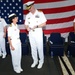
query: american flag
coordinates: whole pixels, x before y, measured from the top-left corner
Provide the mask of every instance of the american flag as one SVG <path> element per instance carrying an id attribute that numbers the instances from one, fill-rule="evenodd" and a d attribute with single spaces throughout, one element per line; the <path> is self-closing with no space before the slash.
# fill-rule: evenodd
<path id="1" fill-rule="evenodd" d="M 68 36 L 68 33 L 74 30 L 74 28 L 73 28 L 73 21 L 75 17 L 75 0 L 34 0 L 35 2 L 34 6 L 38 9 L 40 10 L 43 11 L 47 19 L 47 24 L 46 27 L 43 30 L 45 35 L 48 37 L 52 32 L 60 32 L 61 33 L 62 37 L 66 38 Z M 22 22 L 25 21 L 25 17 L 28 12 L 28 11 L 25 9 L 25 3 L 28 2 L 29 0 L 0 0 L 0 2 L 2 1 L 3 3 L 5 3 L 4 5 L 1 6 L 1 7 L 4 6 L 5 7 L 3 11 L 5 10 L 8 11 L 8 13 L 12 13 L 10 12 L 10 9 L 12 12 L 16 12 L 18 14 L 18 16 L 22 16 L 23 15 L 23 18 L 21 18 L 19 17 L 20 20 L 19 20 L 19 28 L 20 28 L 22 34 L 23 32 L 26 32 L 26 29 L 25 30 L 24 23 L 23 24 L 20 22 L 21 20 Z M 12 7 L 12 9 L 10 8 L 10 5 L 12 5 L 11 7 Z M 6 8 L 8 7 L 9 4 L 9 9 Z M 8 14 L 6 16 L 5 19 L 8 16 Z M 14 7 L 15 7 L 14 11 L 13 10 Z M 4 12 L 4 13 L 7 13 L 7 12 Z M 6 3 L 8 3 L 7 5 Z M 16 11 L 18 11 L 18 13 Z M 23 9 L 22 6 L 23 6 Z M 19 15 L 20 12 L 20 15 Z M 9 1 L 7 2 L 7 1 Z M 6 6 L 5 5 L 6 4 Z M 19 5 L 17 6 L 17 5 Z M 19 8 L 21 8 L 19 9 Z M 13 4 L 13 5 L 12 4 Z M 20 11 L 19 10 L 20 10 Z"/>

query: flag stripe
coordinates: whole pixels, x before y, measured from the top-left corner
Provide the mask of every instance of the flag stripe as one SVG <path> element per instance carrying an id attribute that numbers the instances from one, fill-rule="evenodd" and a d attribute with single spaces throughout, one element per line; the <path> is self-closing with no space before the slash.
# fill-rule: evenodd
<path id="1" fill-rule="evenodd" d="M 53 32 L 57 32 L 64 33 L 74 31 L 74 28 L 73 27 L 69 27 L 67 28 L 57 29 L 47 30 L 43 30 L 46 35 L 49 34 L 51 34 Z M 28 33 L 26 29 L 21 29 L 20 32 L 23 33 L 25 32 Z"/>
<path id="2" fill-rule="evenodd" d="M 49 29 L 47 30 L 52 29 L 57 29 L 62 28 L 73 27 L 73 22 L 71 21 L 69 22 L 60 23 L 54 24 L 48 24 L 42 29 Z"/>
<path id="3" fill-rule="evenodd" d="M 49 19 L 59 19 L 63 18 L 66 19 L 64 18 L 74 16 L 75 11 L 70 11 L 68 12 L 59 13 L 53 14 L 45 14 L 46 18 Z"/>
<path id="4" fill-rule="evenodd" d="M 56 8 L 65 7 L 75 5 L 75 1 L 73 0 L 74 1 L 70 0 L 65 0 L 67 1 L 63 1 L 59 2 L 61 1 L 55 2 L 51 2 L 43 3 L 44 1 L 41 3 L 36 4 L 35 2 L 34 6 L 38 9 L 43 9 Z M 23 6 L 23 10 L 26 10 L 25 5 L 24 3 Z"/>
<path id="5" fill-rule="evenodd" d="M 72 17 L 61 18 L 57 19 L 59 18 L 55 19 L 51 19 L 47 20 L 47 24 L 53 24 L 66 22 L 73 21 L 73 20 L 75 16 L 70 16 Z"/>
<path id="6" fill-rule="evenodd" d="M 75 16 L 71 16 L 71 17 L 62 18 L 50 19 L 47 20 L 47 24 L 55 24 L 60 23 L 73 21 L 73 20 Z M 24 22 L 25 22 L 25 21 L 24 20 Z"/>
<path id="7" fill-rule="evenodd" d="M 61 7 L 57 8 L 53 8 L 41 9 L 39 9 L 45 13 L 43 14 L 48 14 L 57 13 L 66 12 L 75 10 L 75 5 L 73 5 L 71 6 Z M 24 9 L 23 14 L 27 14 L 28 12 L 28 10 L 25 10 Z M 69 8 L 69 9 L 68 10 L 68 8 Z"/>
<path id="8" fill-rule="evenodd" d="M 46 30 L 53 29 L 65 28 L 69 27 L 73 27 L 73 21 L 71 21 L 69 22 L 60 23 L 54 24 L 47 24 L 43 29 L 43 30 L 46 29 Z M 25 29 L 25 26 L 23 25 L 19 25 L 19 29 Z"/>
<path id="9" fill-rule="evenodd" d="M 59 19 L 64 18 L 65 19 L 67 17 L 75 16 L 74 12 L 75 14 L 75 11 L 70 11 L 68 12 L 59 13 L 53 14 L 45 14 L 45 15 L 48 21 L 48 19 Z M 24 15 L 24 19 L 25 21 L 25 16 L 27 15 Z"/>
<path id="10" fill-rule="evenodd" d="M 52 2 L 65 1 L 63 0 L 44 0 L 43 3 Z M 42 3 L 42 1 L 41 0 L 37 0 L 34 2 L 38 3 Z M 30 0 L 23 0 L 23 3 L 25 3 L 29 1 Z"/>
<path id="11" fill-rule="evenodd" d="M 52 29 L 48 30 L 43 30 L 45 34 L 51 34 L 53 32 L 58 32 L 62 33 L 74 31 L 74 28 L 73 27 L 69 27 L 67 28 L 58 29 L 54 29 L 50 30 Z"/>

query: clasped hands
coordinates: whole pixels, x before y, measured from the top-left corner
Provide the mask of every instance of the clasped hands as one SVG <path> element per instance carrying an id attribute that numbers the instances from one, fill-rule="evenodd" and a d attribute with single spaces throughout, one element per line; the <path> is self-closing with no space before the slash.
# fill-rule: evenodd
<path id="1" fill-rule="evenodd" d="M 28 27 L 27 30 L 30 31 L 30 30 L 35 31 L 34 29 L 38 27 L 36 26 L 35 26 L 32 28 Z"/>

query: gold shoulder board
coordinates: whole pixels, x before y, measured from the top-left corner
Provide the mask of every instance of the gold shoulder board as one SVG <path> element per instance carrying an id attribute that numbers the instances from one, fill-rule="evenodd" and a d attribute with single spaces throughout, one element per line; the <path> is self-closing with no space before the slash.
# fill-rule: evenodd
<path id="1" fill-rule="evenodd" d="M 12 27 L 12 24 L 8 25 L 11 27 Z"/>
<path id="2" fill-rule="evenodd" d="M 39 10 L 37 11 L 41 12 L 43 11 Z"/>

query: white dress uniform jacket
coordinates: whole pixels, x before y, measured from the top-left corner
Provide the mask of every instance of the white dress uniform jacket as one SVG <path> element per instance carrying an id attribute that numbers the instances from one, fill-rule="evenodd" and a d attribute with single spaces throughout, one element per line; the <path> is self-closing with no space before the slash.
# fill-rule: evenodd
<path id="1" fill-rule="evenodd" d="M 21 67 L 21 44 L 19 32 L 20 32 L 16 23 L 16 26 L 12 23 L 8 28 L 8 37 L 12 38 L 11 39 L 12 44 L 15 49 L 16 50 L 11 50 L 11 47 L 10 50 L 12 58 L 12 62 L 14 70 L 20 69 Z"/>
<path id="2" fill-rule="evenodd" d="M 7 24 L 3 18 L 0 18 L 0 55 L 3 54 L 1 55 L 6 55 L 6 51 L 5 44 L 5 38 L 3 38 L 4 32 L 4 28 Z"/>
<path id="3" fill-rule="evenodd" d="M 36 60 L 37 62 L 38 60 L 37 51 L 40 59 L 40 61 L 38 62 L 43 63 L 44 61 L 43 48 L 43 33 L 42 28 L 35 28 L 34 31 L 32 30 L 29 31 L 29 38 L 31 47 L 31 51 L 32 57 L 35 63 Z M 47 21 L 42 11 L 39 11 L 37 9 L 33 15 L 30 11 L 26 16 L 25 25 L 27 25 L 31 28 L 33 28 L 33 27 L 41 24 Z"/>

